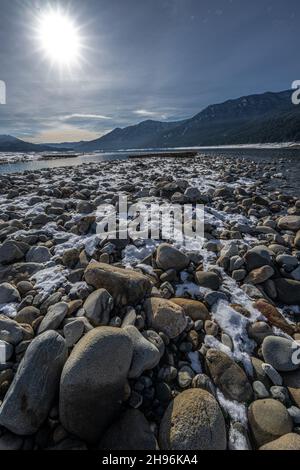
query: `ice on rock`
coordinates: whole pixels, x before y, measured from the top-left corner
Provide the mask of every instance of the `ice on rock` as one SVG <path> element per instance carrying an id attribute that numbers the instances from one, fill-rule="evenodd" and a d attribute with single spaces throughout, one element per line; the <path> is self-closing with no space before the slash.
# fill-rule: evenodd
<path id="1" fill-rule="evenodd" d="M 247 328 L 249 320 L 244 317 L 233 309 L 227 302 L 220 300 L 212 308 L 212 316 L 221 328 L 223 332 L 227 333 L 231 338 L 234 346 L 233 357 L 237 362 L 241 362 L 244 366 L 247 372 L 251 374 L 252 370 L 251 361 L 249 356 L 257 344 L 248 337 Z"/>
<path id="2" fill-rule="evenodd" d="M 215 337 L 210 335 L 206 335 L 204 340 L 204 344 L 210 348 L 212 348 L 220 351 L 225 353 L 226 354 L 230 357 L 233 358 L 233 355 L 229 347 L 225 345 L 216 338 Z"/>
<path id="3" fill-rule="evenodd" d="M 154 240 L 147 240 L 145 244 L 140 247 L 133 245 L 127 245 L 125 249 L 123 250 L 122 255 L 122 262 L 125 266 L 130 267 L 138 264 L 154 252 L 156 248 L 159 243 Z"/>
<path id="4" fill-rule="evenodd" d="M 56 265 L 47 268 L 39 271 L 31 277 L 31 281 L 32 280 L 36 282 L 35 286 L 39 291 L 43 293 L 43 297 L 44 299 L 55 291 L 67 282 L 66 275 L 68 274 L 68 270 L 64 270 L 60 267 Z"/>
<path id="5" fill-rule="evenodd" d="M 230 450 L 243 451 L 251 450 L 249 446 L 248 440 L 246 439 L 245 435 L 241 433 L 238 429 L 231 424 L 229 430 L 228 449 Z"/>

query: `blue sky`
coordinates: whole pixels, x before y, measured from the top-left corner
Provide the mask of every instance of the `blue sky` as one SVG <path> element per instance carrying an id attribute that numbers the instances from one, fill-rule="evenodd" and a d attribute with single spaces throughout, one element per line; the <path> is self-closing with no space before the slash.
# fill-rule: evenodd
<path id="1" fill-rule="evenodd" d="M 48 2 L 52 7 L 60 3 L 79 28 L 83 45 L 81 61 L 70 70 L 52 66 L 38 48 L 35 28 L 37 16 L 47 8 L 47 2 L 35 0 L 0 0 L 0 80 L 5 80 L 7 87 L 7 106 L 0 105 L 0 134 L 8 133 L 23 139 L 38 142 L 88 140 L 98 137 L 116 127 L 125 127 L 145 119 L 176 120 L 190 117 L 208 105 L 248 94 L 288 89 L 293 81 L 300 78 L 298 46 L 299 42 L 300 0 L 158 0 L 74 0 L 59 2 Z"/>

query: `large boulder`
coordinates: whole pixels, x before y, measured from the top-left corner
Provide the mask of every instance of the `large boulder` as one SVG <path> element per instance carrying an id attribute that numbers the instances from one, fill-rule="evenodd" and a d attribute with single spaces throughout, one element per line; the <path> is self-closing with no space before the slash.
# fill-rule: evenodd
<path id="1" fill-rule="evenodd" d="M 165 333 L 170 339 L 175 338 L 181 334 L 185 329 L 187 325 L 187 319 L 182 308 L 178 305 L 168 300 L 160 298 L 151 298 L 146 300 L 144 304 L 144 308 L 146 313 L 149 326 L 155 329 L 156 331 Z"/>
<path id="2" fill-rule="evenodd" d="M 262 446 L 267 443 L 272 441 L 292 431 L 293 427 L 292 420 L 285 406 L 279 401 L 272 399 L 263 399 L 252 402 L 248 410 L 248 416 L 250 428 L 255 441 L 258 447 Z"/>
<path id="3" fill-rule="evenodd" d="M 20 364 L 13 381 L 6 395 L 0 411 L 0 424 L 14 433 L 21 435 L 30 435 L 35 433 L 43 423 L 47 417 L 58 389 L 60 376 L 64 364 L 67 358 L 67 348 L 64 340 L 57 332 L 49 331 L 39 336 L 32 341 L 27 350 L 23 359 Z"/>
<path id="4" fill-rule="evenodd" d="M 126 395 L 127 378 L 133 355 L 133 344 L 125 330 L 106 326 L 93 329 L 82 338 L 75 346 L 65 365 L 61 378 L 60 391 L 60 418 L 63 425 L 69 432 L 88 442 L 97 442 L 101 437 L 105 429 L 117 418 Z"/>
<path id="5" fill-rule="evenodd" d="M 118 420 L 109 427 L 101 441 L 99 446 L 101 450 L 117 451 L 156 450 L 158 449 L 157 442 L 148 422 L 143 414 L 139 410 L 131 409 L 125 411 Z"/>
<path id="6" fill-rule="evenodd" d="M 112 296 L 104 289 L 98 289 L 90 294 L 86 300 L 83 306 L 86 316 L 90 322 L 94 326 L 103 326 L 108 324 L 110 319 L 110 313 L 113 309 L 114 303 Z"/>
<path id="7" fill-rule="evenodd" d="M 178 305 L 183 308 L 185 315 L 190 317 L 193 321 L 202 320 L 204 321 L 210 319 L 210 314 L 206 306 L 201 302 L 196 300 L 181 298 L 171 298 L 170 300 L 174 303 Z"/>
<path id="8" fill-rule="evenodd" d="M 185 391 L 179 394 L 169 405 L 162 419 L 159 432 L 159 442 L 161 450 L 178 450 L 182 451 L 189 450 L 225 450 L 227 445 L 225 421 L 221 410 L 217 402 L 213 396 L 205 390 L 194 388 Z"/>
<path id="9" fill-rule="evenodd" d="M 278 296 L 278 300 L 285 304 L 290 305 L 296 305 L 300 304 L 300 282 L 295 280 L 283 278 L 279 278 L 274 280 Z"/>
<path id="10" fill-rule="evenodd" d="M 176 271 L 180 271 L 186 268 L 189 264 L 189 258 L 183 253 L 171 245 L 164 243 L 158 246 L 156 256 L 156 263 L 158 268 L 162 269 L 166 271 L 170 269 L 175 269 Z"/>
<path id="11" fill-rule="evenodd" d="M 299 368 L 300 366 L 298 359 L 300 347 L 297 343 L 293 341 L 286 338 L 275 336 L 269 336 L 264 339 L 262 346 L 262 351 L 263 357 L 266 363 L 271 364 L 277 371 L 282 372 L 286 372 L 295 370 Z"/>
<path id="12" fill-rule="evenodd" d="M 234 400 L 241 402 L 249 402 L 251 399 L 253 394 L 251 385 L 243 369 L 224 353 L 214 349 L 209 349 L 206 355 L 206 364 L 213 381 L 215 384 L 222 392 L 227 399 Z"/>
<path id="13" fill-rule="evenodd" d="M 86 269 L 85 274 L 85 279 L 88 284 L 91 285 L 97 289 L 104 288 L 112 295 L 116 304 L 123 305 L 134 305 L 140 302 L 145 297 L 150 294 L 152 285 L 148 277 L 140 273 L 130 269 L 119 268 L 105 263 L 91 262 Z"/>

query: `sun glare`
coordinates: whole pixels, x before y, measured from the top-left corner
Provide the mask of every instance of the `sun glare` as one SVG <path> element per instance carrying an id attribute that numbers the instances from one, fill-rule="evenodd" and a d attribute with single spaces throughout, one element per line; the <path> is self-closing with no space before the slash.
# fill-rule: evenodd
<path id="1" fill-rule="evenodd" d="M 38 25 L 37 30 L 40 47 L 48 59 L 61 66 L 69 66 L 75 64 L 80 59 L 81 41 L 79 29 L 68 15 L 61 11 L 50 10 L 41 14 L 38 20 Z"/>

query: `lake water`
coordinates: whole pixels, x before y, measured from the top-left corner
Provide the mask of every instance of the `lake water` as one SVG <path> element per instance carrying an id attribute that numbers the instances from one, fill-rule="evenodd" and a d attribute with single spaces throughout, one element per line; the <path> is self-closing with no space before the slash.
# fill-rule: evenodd
<path id="1" fill-rule="evenodd" d="M 9 174 L 42 169 L 75 166 L 91 163 L 104 161 L 128 159 L 129 155 L 146 155 L 152 152 L 158 153 L 171 152 L 175 152 L 181 153 L 188 150 L 199 151 L 200 154 L 209 155 L 213 158 L 219 156 L 229 157 L 234 160 L 237 157 L 243 157 L 254 161 L 270 163 L 274 164 L 278 172 L 283 174 L 286 181 L 281 187 L 285 186 L 294 194 L 299 195 L 300 179 L 300 149 L 285 149 L 281 148 L 267 149 L 256 148 L 250 149 L 241 148 L 229 149 L 219 149 L 187 148 L 187 149 L 132 151 L 102 153 L 96 152 L 73 157 L 51 160 L 32 160 L 24 162 L 10 163 L 0 165 L 0 174 Z"/>

